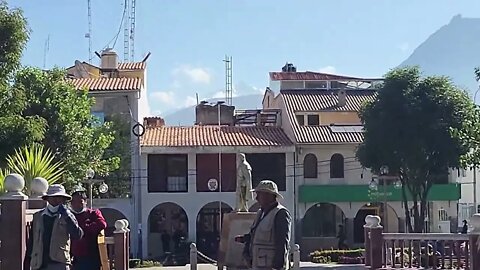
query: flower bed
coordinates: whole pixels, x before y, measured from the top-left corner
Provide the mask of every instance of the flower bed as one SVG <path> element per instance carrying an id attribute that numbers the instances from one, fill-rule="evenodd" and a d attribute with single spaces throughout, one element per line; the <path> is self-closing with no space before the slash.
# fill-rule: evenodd
<path id="1" fill-rule="evenodd" d="M 316 263 L 321 263 L 325 264 L 328 263 L 351 264 L 360 264 L 364 263 L 364 255 L 365 249 L 345 250 L 335 250 L 320 250 L 310 253 L 311 262 Z"/>

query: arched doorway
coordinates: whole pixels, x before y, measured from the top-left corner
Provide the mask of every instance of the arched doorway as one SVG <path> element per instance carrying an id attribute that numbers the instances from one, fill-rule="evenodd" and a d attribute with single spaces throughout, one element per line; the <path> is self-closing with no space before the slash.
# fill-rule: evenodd
<path id="1" fill-rule="evenodd" d="M 197 242 L 197 247 L 199 251 L 203 253 L 207 256 L 213 259 L 217 260 L 217 253 L 219 245 L 220 237 L 220 224 L 223 219 L 223 215 L 232 211 L 232 208 L 228 204 L 221 202 L 217 201 L 215 202 L 211 202 L 203 206 L 199 212 L 197 216 L 197 230 L 196 234 Z M 220 217 L 220 207 L 222 215 Z"/>
<path id="2" fill-rule="evenodd" d="M 380 216 L 382 220 L 381 222 L 384 228 L 384 232 L 391 232 L 391 233 L 399 231 L 399 223 L 398 216 L 394 209 L 387 203 L 387 211 L 385 211 L 384 203 L 370 203 L 361 207 L 358 211 L 355 217 L 354 222 L 354 243 L 364 243 L 364 231 L 365 219 L 367 215 L 376 215 Z M 385 224 L 385 220 L 387 220 L 387 224 Z"/>
<path id="3" fill-rule="evenodd" d="M 111 208 L 101 208 L 100 210 L 107 223 L 107 227 L 105 230 L 105 235 L 109 237 L 112 236 L 115 229 L 115 223 L 117 220 L 126 219 L 125 215 L 124 215 L 118 210 Z"/>
<path id="4" fill-rule="evenodd" d="M 318 203 L 309 208 L 306 212 L 301 222 L 302 238 L 302 244 L 307 250 L 311 251 L 319 249 L 333 248 L 337 248 L 338 242 L 336 237 L 339 232 L 339 225 L 345 226 L 345 216 L 342 210 L 337 205 L 329 203 Z"/>
<path id="5" fill-rule="evenodd" d="M 166 252 L 174 251 L 182 238 L 187 239 L 188 237 L 188 218 L 184 209 L 180 206 L 171 202 L 166 202 L 158 205 L 152 209 L 149 215 L 148 224 L 149 228 L 148 233 L 148 256 L 154 259 L 160 260 Z"/>

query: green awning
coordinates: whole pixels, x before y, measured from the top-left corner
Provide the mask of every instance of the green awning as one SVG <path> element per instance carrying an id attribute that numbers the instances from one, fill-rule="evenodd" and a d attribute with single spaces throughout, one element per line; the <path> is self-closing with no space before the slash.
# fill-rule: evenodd
<path id="1" fill-rule="evenodd" d="M 386 192 L 383 192 L 383 187 L 379 186 L 377 191 L 371 191 L 368 185 L 303 185 L 299 187 L 299 202 L 307 203 L 310 202 L 367 202 L 384 201 L 385 197 L 384 194 L 386 194 L 386 201 L 402 201 L 402 191 L 392 186 L 386 186 Z M 433 185 L 428 195 L 428 200 L 433 201 L 456 201 L 460 199 L 461 195 L 461 185 L 454 183 L 449 184 L 443 184 Z M 409 194 L 406 195 L 411 198 Z"/>

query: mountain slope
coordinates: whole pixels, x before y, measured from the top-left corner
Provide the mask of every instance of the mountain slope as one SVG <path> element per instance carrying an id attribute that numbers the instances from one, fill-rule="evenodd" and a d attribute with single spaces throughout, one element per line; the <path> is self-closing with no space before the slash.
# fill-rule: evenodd
<path id="1" fill-rule="evenodd" d="M 411 65 L 418 65 L 426 75 L 444 75 L 448 76 L 459 86 L 468 89 L 471 93 L 477 91 L 477 84 L 474 77 L 474 68 L 480 65 L 480 19 L 474 18 L 464 18 L 459 15 L 453 17 L 449 24 L 442 27 L 434 33 L 418 47 L 414 51 L 400 66 Z"/>

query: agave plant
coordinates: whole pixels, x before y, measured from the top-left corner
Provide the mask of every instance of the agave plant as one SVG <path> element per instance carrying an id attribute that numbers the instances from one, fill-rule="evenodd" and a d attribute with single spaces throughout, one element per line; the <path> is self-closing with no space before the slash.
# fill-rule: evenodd
<path id="1" fill-rule="evenodd" d="M 4 193 L 5 191 L 4 182 L 5 178 L 9 173 L 10 175 L 10 171 L 7 169 L 0 169 L 0 194 Z"/>
<path id="2" fill-rule="evenodd" d="M 36 177 L 44 177 L 50 185 L 60 181 L 63 174 L 62 162 L 55 162 L 53 153 L 49 150 L 44 148 L 44 146 L 39 144 L 31 144 L 33 145 L 23 147 L 15 151 L 15 153 L 7 157 L 7 169 L 14 173 L 17 173 L 23 176 L 25 180 L 25 191 L 29 196 L 31 193 L 30 186 L 32 180 Z"/>

